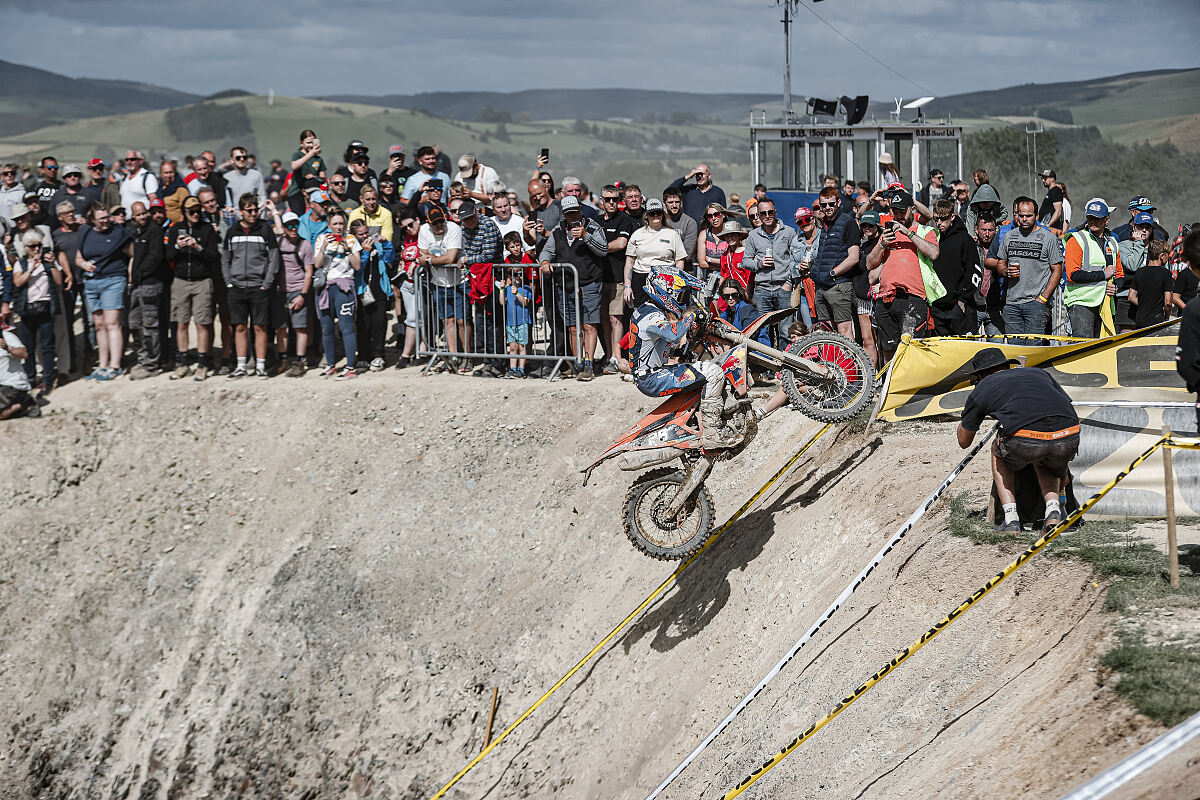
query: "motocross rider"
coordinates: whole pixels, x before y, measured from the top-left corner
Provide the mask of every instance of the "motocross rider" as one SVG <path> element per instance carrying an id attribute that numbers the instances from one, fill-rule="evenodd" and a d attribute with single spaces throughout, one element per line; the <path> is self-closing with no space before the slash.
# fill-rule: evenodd
<path id="1" fill-rule="evenodd" d="M 668 351 L 673 348 L 686 348 L 688 335 L 698 333 L 697 309 L 687 309 L 684 299 L 689 289 L 699 291 L 704 286 L 696 277 L 667 268 L 660 269 L 655 267 L 646 283 L 645 292 L 649 299 L 633 312 L 630 324 L 630 360 L 635 384 L 642 393 L 651 397 L 668 396 L 704 383 L 701 404 L 701 446 L 707 448 L 730 447 L 737 443 L 737 434 L 727 426 L 723 417 L 725 378 L 721 366 L 715 361 L 683 362 L 671 365 L 665 364 Z"/>

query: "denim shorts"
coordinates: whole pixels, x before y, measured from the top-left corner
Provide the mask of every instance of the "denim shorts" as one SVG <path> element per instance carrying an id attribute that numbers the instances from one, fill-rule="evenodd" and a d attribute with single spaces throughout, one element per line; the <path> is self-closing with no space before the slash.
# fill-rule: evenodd
<path id="1" fill-rule="evenodd" d="M 527 345 L 529 341 L 529 326 L 525 324 L 520 324 L 516 325 L 505 325 L 506 342 Z"/>
<path id="2" fill-rule="evenodd" d="M 123 274 L 113 276 L 85 279 L 83 291 L 87 310 L 92 313 L 104 310 L 120 310 L 125 308 L 125 295 L 127 280 Z"/>
<path id="3" fill-rule="evenodd" d="M 443 320 L 452 318 L 457 319 L 466 319 L 466 286 L 461 284 L 453 287 L 434 286 L 434 296 L 437 318 Z"/>

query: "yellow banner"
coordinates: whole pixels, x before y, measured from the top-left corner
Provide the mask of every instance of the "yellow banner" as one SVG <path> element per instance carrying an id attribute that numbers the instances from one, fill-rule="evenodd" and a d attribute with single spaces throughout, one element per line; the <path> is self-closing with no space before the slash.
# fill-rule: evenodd
<path id="1" fill-rule="evenodd" d="M 1010 358 L 1024 357 L 1026 366 L 1045 368 L 1075 401 L 1125 400 L 1152 401 L 1187 401 L 1186 389 L 1175 369 L 1174 355 L 1179 323 L 1177 319 L 1139 330 L 1101 339 L 1080 341 L 1054 346 L 1029 346 L 993 343 L 983 339 L 944 337 L 902 341 L 895 356 L 880 418 L 893 422 L 935 415 L 960 413 L 971 389 L 970 376 L 962 371 L 970 368 L 973 356 L 984 348 L 998 347 Z"/>

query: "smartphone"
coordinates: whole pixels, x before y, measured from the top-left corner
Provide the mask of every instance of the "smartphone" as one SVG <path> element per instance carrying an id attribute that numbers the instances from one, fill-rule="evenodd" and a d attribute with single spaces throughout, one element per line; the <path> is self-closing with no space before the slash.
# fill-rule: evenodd
<path id="1" fill-rule="evenodd" d="M 548 164 L 550 156 L 550 152 L 549 148 L 542 148 L 540 152 L 541 158 L 546 159 Z"/>

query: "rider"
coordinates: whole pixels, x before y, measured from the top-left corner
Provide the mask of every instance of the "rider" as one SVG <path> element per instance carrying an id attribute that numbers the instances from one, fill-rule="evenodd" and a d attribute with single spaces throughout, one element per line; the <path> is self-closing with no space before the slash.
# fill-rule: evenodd
<path id="1" fill-rule="evenodd" d="M 645 285 L 645 293 L 650 298 L 633 312 L 630 325 L 630 358 L 635 385 L 644 394 L 651 397 L 668 396 L 704 384 L 701 406 L 701 446 L 708 448 L 729 447 L 737 443 L 737 434 L 728 428 L 723 417 L 725 379 L 723 369 L 714 361 L 683 362 L 671 365 L 665 364 L 668 350 L 686 346 L 688 334 L 698 330 L 697 311 L 686 307 L 685 298 L 689 289 L 699 291 L 704 286 L 696 277 L 672 269 L 655 267 Z"/>

